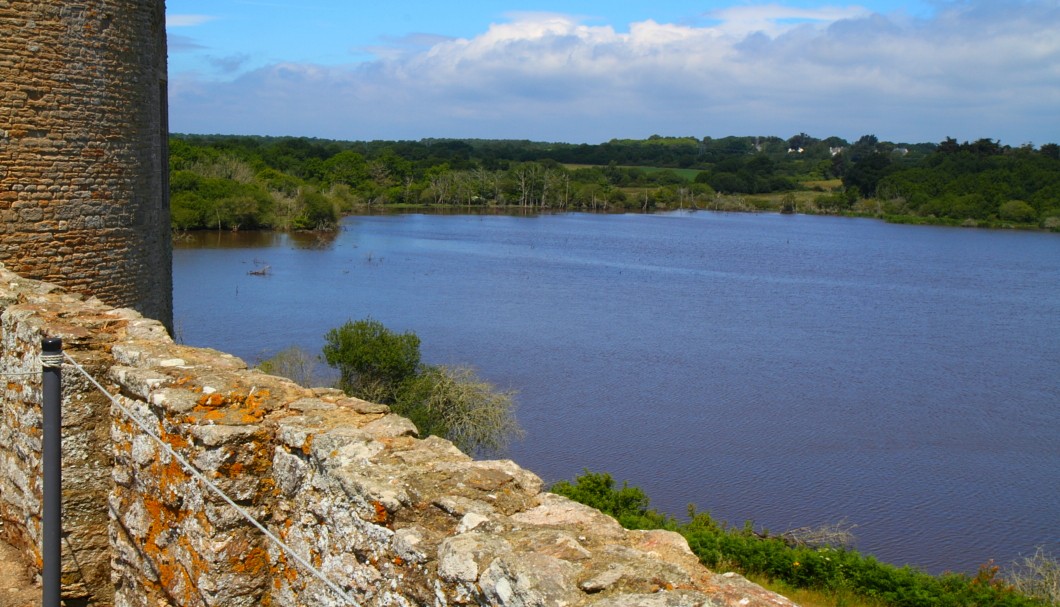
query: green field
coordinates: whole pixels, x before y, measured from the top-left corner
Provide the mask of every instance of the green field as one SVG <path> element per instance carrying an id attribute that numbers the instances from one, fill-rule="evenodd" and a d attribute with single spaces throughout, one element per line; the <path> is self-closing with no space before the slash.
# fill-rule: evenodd
<path id="1" fill-rule="evenodd" d="M 649 174 L 661 171 L 670 171 L 689 181 L 693 181 L 701 171 L 697 169 L 671 168 L 665 168 L 644 166 L 624 165 L 617 165 L 621 168 L 632 168 L 639 169 Z M 576 164 L 566 163 L 562 166 L 571 170 L 596 167 L 601 168 L 606 168 L 602 165 Z"/>

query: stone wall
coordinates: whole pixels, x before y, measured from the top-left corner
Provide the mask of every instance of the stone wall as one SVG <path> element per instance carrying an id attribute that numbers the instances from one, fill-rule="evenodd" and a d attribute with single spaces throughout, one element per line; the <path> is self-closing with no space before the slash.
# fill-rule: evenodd
<path id="1" fill-rule="evenodd" d="M 158 436 L 361 605 L 680 606 L 787 606 L 791 603 L 732 574 L 717 575 L 702 567 L 679 535 L 663 531 L 628 531 L 602 513 L 544 491 L 539 477 L 508 460 L 474 461 L 441 438 L 417 439 L 415 427 L 383 406 L 347 397 L 331 389 L 304 389 L 286 380 L 248 369 L 241 360 L 223 353 L 173 344 L 159 323 L 40 282 L 25 280 L 0 267 L 0 372 L 6 374 L 0 440 L 0 514 L 4 538 L 40 562 L 40 378 L 36 358 L 42 336 L 62 337 L 66 352 L 99 379 Z M 329 606 L 347 604 L 187 471 L 67 363 L 64 367 L 64 580 L 66 596 L 123 607 L 283 605 Z"/>
<path id="2" fill-rule="evenodd" d="M 0 261 L 21 275 L 49 281 L 79 292 L 92 293 L 111 305 L 131 307 L 170 326 L 172 313 L 171 249 L 169 228 L 166 90 L 166 46 L 164 0 L 89 0 L 74 2 L 27 0 L 0 0 Z"/>

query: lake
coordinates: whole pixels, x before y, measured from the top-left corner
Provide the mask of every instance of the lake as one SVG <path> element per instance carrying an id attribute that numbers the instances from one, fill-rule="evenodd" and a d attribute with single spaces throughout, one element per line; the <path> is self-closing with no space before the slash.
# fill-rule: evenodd
<path id="1" fill-rule="evenodd" d="M 370 315 L 395 331 L 415 331 L 427 363 L 472 365 L 493 384 L 518 391 L 518 417 L 527 434 L 505 454 L 550 482 L 573 478 L 583 470 L 606 471 L 645 490 L 656 509 L 683 516 L 689 503 L 735 525 L 747 519 L 772 531 L 840 521 L 856 524 L 857 548 L 892 563 L 913 565 L 929 571 L 972 571 L 990 558 L 1004 564 L 1041 546 L 1060 556 L 1060 237 L 1056 234 L 892 225 L 872 220 L 816 216 L 696 212 L 646 215 L 401 215 L 348 217 L 337 234 L 199 233 L 177 242 L 174 253 L 175 333 L 183 343 L 229 351 L 253 363 L 293 344 L 319 354 L 327 330 Z M 266 276 L 247 274 L 268 265 Z"/>

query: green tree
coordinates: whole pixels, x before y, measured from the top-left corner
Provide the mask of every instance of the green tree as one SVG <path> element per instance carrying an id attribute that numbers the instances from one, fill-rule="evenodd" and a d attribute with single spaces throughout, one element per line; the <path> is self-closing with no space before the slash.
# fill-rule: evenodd
<path id="1" fill-rule="evenodd" d="M 328 184 L 340 183 L 355 187 L 368 178 L 369 174 L 368 165 L 363 155 L 350 150 L 346 150 L 335 155 L 323 162 L 323 181 Z"/>
<path id="2" fill-rule="evenodd" d="M 870 153 L 857 161 L 847 170 L 842 179 L 845 187 L 857 187 L 859 191 L 870 197 L 875 196 L 878 184 L 891 170 L 892 162 L 889 155 L 881 153 Z"/>
<path id="3" fill-rule="evenodd" d="M 390 405 L 393 411 L 408 418 L 416 425 L 421 437 L 435 435 L 445 437 L 469 455 L 502 451 L 511 439 L 523 435 L 516 419 L 513 393 L 501 391 L 479 377 L 469 368 L 424 365 L 420 363 L 419 338 L 412 332 L 396 334 L 374 319 L 368 318 L 358 321 L 350 321 L 325 335 L 324 357 L 327 363 L 340 371 L 339 385 L 346 393 L 363 399 Z M 302 370 L 303 362 L 298 356 L 279 356 L 266 362 L 278 366 L 293 361 L 296 373 Z"/>
<path id="4" fill-rule="evenodd" d="M 1033 223 L 1037 221 L 1037 213 L 1033 207 L 1025 201 L 1019 200 L 1010 200 L 1000 205 L 999 215 L 1002 219 L 1022 223 Z"/>
<path id="5" fill-rule="evenodd" d="M 301 189 L 296 199 L 296 204 L 300 210 L 299 215 L 294 219 L 293 227 L 297 229 L 313 230 L 332 227 L 338 219 L 338 214 L 332 201 L 314 188 L 306 186 Z"/>
<path id="6" fill-rule="evenodd" d="M 324 358 L 328 365 L 337 369 L 340 374 L 339 386 L 346 393 L 367 400 L 389 404 L 394 402 L 399 386 L 417 373 L 420 361 L 420 339 L 412 332 L 398 334 L 388 329 L 380 322 L 370 318 L 350 322 L 330 331 L 325 335 Z"/>

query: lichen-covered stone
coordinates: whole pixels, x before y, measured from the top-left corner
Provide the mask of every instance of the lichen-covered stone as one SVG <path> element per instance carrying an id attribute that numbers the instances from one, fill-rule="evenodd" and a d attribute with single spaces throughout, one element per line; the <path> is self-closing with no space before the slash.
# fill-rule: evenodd
<path id="1" fill-rule="evenodd" d="M 516 555 L 505 555 L 494 559 L 480 577 L 479 584 L 485 597 L 491 604 L 518 607 L 563 607 L 576 604 L 585 596 L 573 584 L 578 568 L 567 561 L 546 555 L 533 553 Z"/>

